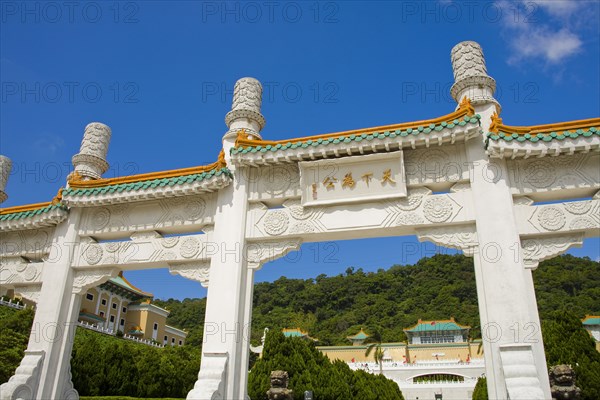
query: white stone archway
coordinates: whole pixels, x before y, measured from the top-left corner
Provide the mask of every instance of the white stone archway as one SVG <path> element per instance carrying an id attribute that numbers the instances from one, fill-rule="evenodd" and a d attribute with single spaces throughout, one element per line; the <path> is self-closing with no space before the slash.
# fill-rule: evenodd
<path id="1" fill-rule="evenodd" d="M 458 104 L 455 112 L 433 119 L 281 141 L 263 140 L 260 133 L 266 122 L 260 112 L 262 88 L 257 80 L 245 77 L 236 83 L 232 109 L 226 116 L 227 131 L 223 138 L 223 151 L 212 165 L 103 180 L 111 130 L 100 122 L 87 125 L 80 152 L 73 159 L 75 171 L 53 201 L 0 210 L 1 282 L 39 301 L 33 326 L 59 326 L 62 332 L 49 341 L 32 333 L 25 357 L 12 379 L 1 387 L 1 399 L 79 398 L 70 380 L 71 342 L 82 292 L 123 270 L 162 267 L 209 286 L 201 366 L 195 387 L 188 395 L 189 399 L 246 399 L 249 344 L 243 334 L 251 319 L 254 272 L 264 264 L 306 243 L 372 237 L 416 235 L 418 239 L 461 250 L 474 260 L 490 398 L 499 399 L 543 399 L 551 397 L 531 271 L 543 260 L 563 252 L 587 237 L 600 236 L 600 172 L 600 119 L 525 127 L 507 126 L 498 116 L 501 107 L 493 97 L 496 82 L 487 75 L 482 49 L 474 42 L 461 42 L 451 51 L 455 82 L 451 92 Z M 11 161 L 0 157 L 2 176 L 0 191 L 2 199 Z"/>

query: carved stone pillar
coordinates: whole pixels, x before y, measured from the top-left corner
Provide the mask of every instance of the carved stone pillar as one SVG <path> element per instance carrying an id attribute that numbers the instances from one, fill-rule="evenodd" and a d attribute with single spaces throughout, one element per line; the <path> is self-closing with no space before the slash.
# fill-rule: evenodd
<path id="1" fill-rule="evenodd" d="M 478 43 L 471 41 L 465 41 L 456 45 L 451 52 L 451 58 L 455 82 L 451 89 L 451 95 L 459 104 L 464 97 L 468 97 L 473 105 L 492 103 L 497 107 L 497 112 L 500 113 L 500 105 L 493 96 L 496 87 L 496 83 L 494 79 L 488 76 L 482 48 Z"/>
<path id="2" fill-rule="evenodd" d="M 109 165 L 106 159 L 111 136 L 111 130 L 108 126 L 97 122 L 87 124 L 84 134 L 79 153 L 72 157 L 72 162 L 76 173 L 85 179 L 98 179 L 108 170 Z"/>
<path id="3" fill-rule="evenodd" d="M 12 169 L 12 163 L 10 159 L 6 156 L 0 155 L 0 203 L 3 203 L 8 197 L 5 191 L 6 186 L 8 181 L 8 178 Z"/>
<path id="4" fill-rule="evenodd" d="M 478 241 L 479 245 L 474 255 L 475 272 L 486 366 L 489 399 L 550 399 L 549 384 L 536 300 L 531 273 L 523 261 L 520 237 L 509 184 L 508 170 L 504 160 L 493 160 L 488 157 L 482 144 L 480 140 L 469 140 L 466 144 L 466 152 L 471 171 L 471 186 Z M 477 113 L 481 116 L 482 132 L 488 131 L 493 113 L 497 111 L 497 102 L 492 96 L 495 83 L 487 75 L 481 49 L 476 43 L 467 42 L 458 45 L 453 49 L 452 58 L 456 82 L 451 92 L 455 98 L 469 97 Z"/>
<path id="5" fill-rule="evenodd" d="M 225 121 L 229 129 L 224 138 L 235 137 L 238 131 L 243 130 L 251 137 L 261 139 L 260 132 L 263 128 L 265 124 L 265 119 L 261 113 L 262 94 L 263 88 L 259 81 L 253 78 L 248 77 L 239 79 L 235 84 L 233 97 L 232 110 L 225 116 Z"/>
<path id="6" fill-rule="evenodd" d="M 74 273 L 71 267 L 74 245 L 78 239 L 77 228 L 80 218 L 80 210 L 75 209 L 70 212 L 70 218 L 57 226 L 54 237 L 51 252 L 42 269 L 42 285 L 27 349 L 23 360 L 11 380 L 0 387 L 1 400 L 18 398 L 31 399 L 78 399 L 77 393 L 73 388 L 70 376 L 70 362 L 73 339 L 78 315 L 81 296 L 73 292 Z"/>

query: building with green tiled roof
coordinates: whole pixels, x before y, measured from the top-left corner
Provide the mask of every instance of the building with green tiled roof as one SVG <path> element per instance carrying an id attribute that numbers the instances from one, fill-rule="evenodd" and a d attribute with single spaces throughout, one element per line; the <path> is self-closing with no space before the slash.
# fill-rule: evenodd
<path id="1" fill-rule="evenodd" d="M 600 343 L 600 316 L 593 316 L 587 315 L 582 321 L 583 326 L 590 334 L 594 338 L 597 343 L 596 347 L 599 348 L 598 343 Z"/>
<path id="2" fill-rule="evenodd" d="M 404 329 L 410 344 L 423 344 L 446 343 L 462 343 L 467 342 L 470 326 L 459 325 L 452 316 L 449 320 L 438 320 L 426 321 L 419 319 L 417 323 L 410 328 Z"/>
<path id="3" fill-rule="evenodd" d="M 353 346 L 358 346 L 362 345 L 367 338 L 371 336 L 367 334 L 366 334 L 362 328 L 361 328 L 359 332 L 357 334 L 350 336 L 346 338 L 351 341 Z"/>

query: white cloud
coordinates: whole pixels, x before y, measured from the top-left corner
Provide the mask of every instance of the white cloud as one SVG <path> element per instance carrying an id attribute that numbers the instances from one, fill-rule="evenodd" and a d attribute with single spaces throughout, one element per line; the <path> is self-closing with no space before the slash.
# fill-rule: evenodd
<path id="1" fill-rule="evenodd" d="M 577 15 L 585 15 L 591 3 L 577 0 L 547 0 L 537 1 L 521 0 L 515 3 L 501 0 L 495 4 L 503 10 L 502 16 L 503 34 L 513 52 L 508 61 L 512 64 L 527 60 L 541 60 L 547 65 L 554 67 L 562 63 L 567 59 L 582 51 L 584 42 L 582 38 L 583 33 L 576 23 L 572 23 L 573 17 Z M 592 13 L 596 12 L 592 6 Z"/>

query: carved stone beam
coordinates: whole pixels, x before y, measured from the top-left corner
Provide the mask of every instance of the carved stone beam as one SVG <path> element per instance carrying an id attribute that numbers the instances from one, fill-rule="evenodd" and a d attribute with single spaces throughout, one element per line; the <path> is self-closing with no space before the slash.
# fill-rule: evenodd
<path id="1" fill-rule="evenodd" d="M 118 266 L 122 269 L 147 268 L 165 267 L 166 265 L 197 260 L 207 260 L 206 250 L 207 234 L 163 237 L 158 233 L 153 231 L 132 233 L 130 241 L 124 241 L 100 243 L 89 237 L 83 238 L 78 251 L 79 255 L 74 266 L 80 267 L 97 266 Z"/>
<path id="2" fill-rule="evenodd" d="M 101 284 L 118 275 L 120 269 L 114 267 L 112 268 L 91 268 L 74 270 L 73 293 L 78 294 L 84 294 L 88 290 Z"/>
<path id="3" fill-rule="evenodd" d="M 525 268 L 535 270 L 541 261 L 552 258 L 565 252 L 570 248 L 574 246 L 581 247 L 584 237 L 584 232 L 579 232 L 565 235 L 535 238 L 527 238 L 521 239 L 522 255 Z"/>
<path id="4" fill-rule="evenodd" d="M 475 225 L 450 225 L 452 226 L 437 227 L 416 229 L 417 238 L 422 242 L 426 240 L 430 241 L 438 245 L 462 250 L 465 255 L 471 257 L 473 256 L 478 246 L 478 240 Z"/>
<path id="5" fill-rule="evenodd" d="M 210 261 L 200 261 L 198 262 L 188 263 L 169 266 L 169 272 L 173 275 L 177 274 L 185 278 L 195 281 L 199 282 L 203 287 L 208 288 L 209 283 L 210 271 Z"/>
<path id="6" fill-rule="evenodd" d="M 289 239 L 276 241 L 258 242 L 248 243 L 245 250 L 245 255 L 247 258 L 249 268 L 257 270 L 260 269 L 265 262 L 269 262 L 284 256 L 293 250 L 298 250 L 303 240 L 296 238 L 291 238 Z"/>
<path id="7" fill-rule="evenodd" d="M 43 266 L 43 262 L 38 262 L 32 263 L 22 257 L 4 257 L 0 259 L 0 286 L 6 287 L 7 286 L 26 286 L 40 284 L 41 286 L 41 274 Z"/>

